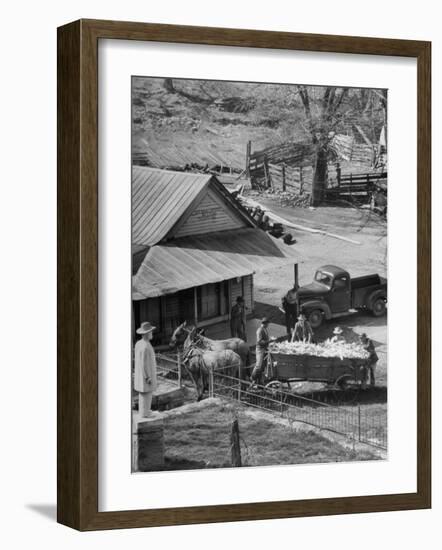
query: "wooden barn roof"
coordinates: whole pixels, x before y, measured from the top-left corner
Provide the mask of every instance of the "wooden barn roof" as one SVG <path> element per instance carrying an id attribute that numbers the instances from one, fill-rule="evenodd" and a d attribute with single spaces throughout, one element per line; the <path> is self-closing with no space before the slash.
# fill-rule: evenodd
<path id="1" fill-rule="evenodd" d="M 287 256 L 285 252 L 290 247 L 271 237 L 261 229 L 253 228 L 245 228 L 240 230 L 219 232 L 202 236 L 185 237 L 161 244 L 150 248 L 133 279 L 133 300 L 157 297 L 193 287 L 248 275 L 260 270 L 295 261 L 294 256 Z"/>
<path id="2" fill-rule="evenodd" d="M 149 167 L 133 166 L 132 175 L 132 243 L 134 247 L 143 247 L 152 246 L 164 239 L 192 204 L 209 185 L 222 197 L 230 209 L 234 209 L 238 215 L 242 216 L 251 227 L 256 224 L 243 207 L 232 198 L 229 193 L 214 175 L 186 172 L 180 172 L 157 169 Z"/>

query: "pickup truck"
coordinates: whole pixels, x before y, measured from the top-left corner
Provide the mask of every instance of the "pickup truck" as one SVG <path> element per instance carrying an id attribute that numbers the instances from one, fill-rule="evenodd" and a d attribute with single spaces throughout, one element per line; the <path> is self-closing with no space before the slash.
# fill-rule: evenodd
<path id="1" fill-rule="evenodd" d="M 328 320 L 358 310 L 370 311 L 374 316 L 378 317 L 386 314 L 387 294 L 387 280 L 377 274 L 351 278 L 347 271 L 339 267 L 331 265 L 325 265 L 317 269 L 312 283 L 299 287 L 297 293 L 298 307 L 305 315 L 313 328 L 318 328 L 322 323 L 324 319 Z"/>

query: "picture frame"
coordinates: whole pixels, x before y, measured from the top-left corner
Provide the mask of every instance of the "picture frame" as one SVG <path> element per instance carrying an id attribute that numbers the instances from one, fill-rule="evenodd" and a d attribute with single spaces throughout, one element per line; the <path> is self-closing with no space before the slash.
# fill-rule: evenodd
<path id="1" fill-rule="evenodd" d="M 323 35 L 96 20 L 79 20 L 58 28 L 58 219 L 58 312 L 57 501 L 57 518 L 60 523 L 82 531 L 187 524 L 419 509 L 431 507 L 431 218 L 431 46 L 430 42 L 343 36 Z M 98 410 L 98 200 L 98 41 L 103 39 L 149 41 L 183 44 L 211 45 L 344 54 L 409 57 L 417 59 L 417 149 L 418 213 L 417 258 L 417 343 L 418 365 L 417 388 L 417 492 L 408 493 L 247 503 L 100 512 L 98 505 L 98 449 L 99 433 Z"/>

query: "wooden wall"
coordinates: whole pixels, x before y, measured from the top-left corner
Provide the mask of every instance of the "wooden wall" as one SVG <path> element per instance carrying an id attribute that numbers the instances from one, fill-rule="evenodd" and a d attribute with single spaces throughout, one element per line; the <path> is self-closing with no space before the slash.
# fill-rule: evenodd
<path id="1" fill-rule="evenodd" d="M 149 321 L 158 328 L 154 335 L 154 344 L 167 343 L 171 335 L 175 329 L 185 319 L 193 323 L 193 316 L 191 312 L 192 307 L 187 304 L 188 298 L 193 296 L 194 288 L 170 295 L 133 302 L 135 327 L 136 329 L 143 321 Z M 219 322 L 221 318 L 227 319 L 230 309 L 235 304 L 237 296 L 243 296 L 248 316 L 252 316 L 254 307 L 253 294 L 253 275 L 249 275 L 238 279 L 236 278 L 224 282 L 229 285 L 230 303 L 227 311 L 224 305 L 214 318 L 214 323 Z M 198 292 L 200 299 L 206 297 L 212 300 L 214 293 L 214 285 L 204 285 L 204 287 L 200 287 Z"/>
<path id="2" fill-rule="evenodd" d="M 240 278 L 238 283 L 237 278 L 230 280 L 230 285 L 231 307 L 236 301 L 237 297 L 243 296 L 248 314 L 252 313 L 254 308 L 253 299 L 253 275 L 251 275 Z"/>
<path id="3" fill-rule="evenodd" d="M 245 221 L 235 214 L 226 203 L 219 198 L 213 190 L 209 189 L 207 193 L 204 197 L 180 227 L 178 227 L 174 235 L 176 238 L 193 235 L 202 235 L 215 232 L 234 229 L 238 229 L 246 226 Z"/>

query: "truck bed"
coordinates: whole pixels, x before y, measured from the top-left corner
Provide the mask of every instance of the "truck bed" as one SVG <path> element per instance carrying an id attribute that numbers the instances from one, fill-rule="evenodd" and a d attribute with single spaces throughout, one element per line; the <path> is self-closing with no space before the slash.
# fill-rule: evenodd
<path id="1" fill-rule="evenodd" d="M 377 274 L 370 274 L 372 275 L 363 276 L 350 279 L 352 291 L 353 290 L 361 288 L 378 285 L 382 284 L 382 278 Z"/>
<path id="2" fill-rule="evenodd" d="M 366 276 L 351 278 L 351 302 L 353 308 L 361 308 L 366 306 L 366 302 L 369 295 L 376 290 L 382 289 L 387 290 L 387 279 L 376 274 Z"/>

